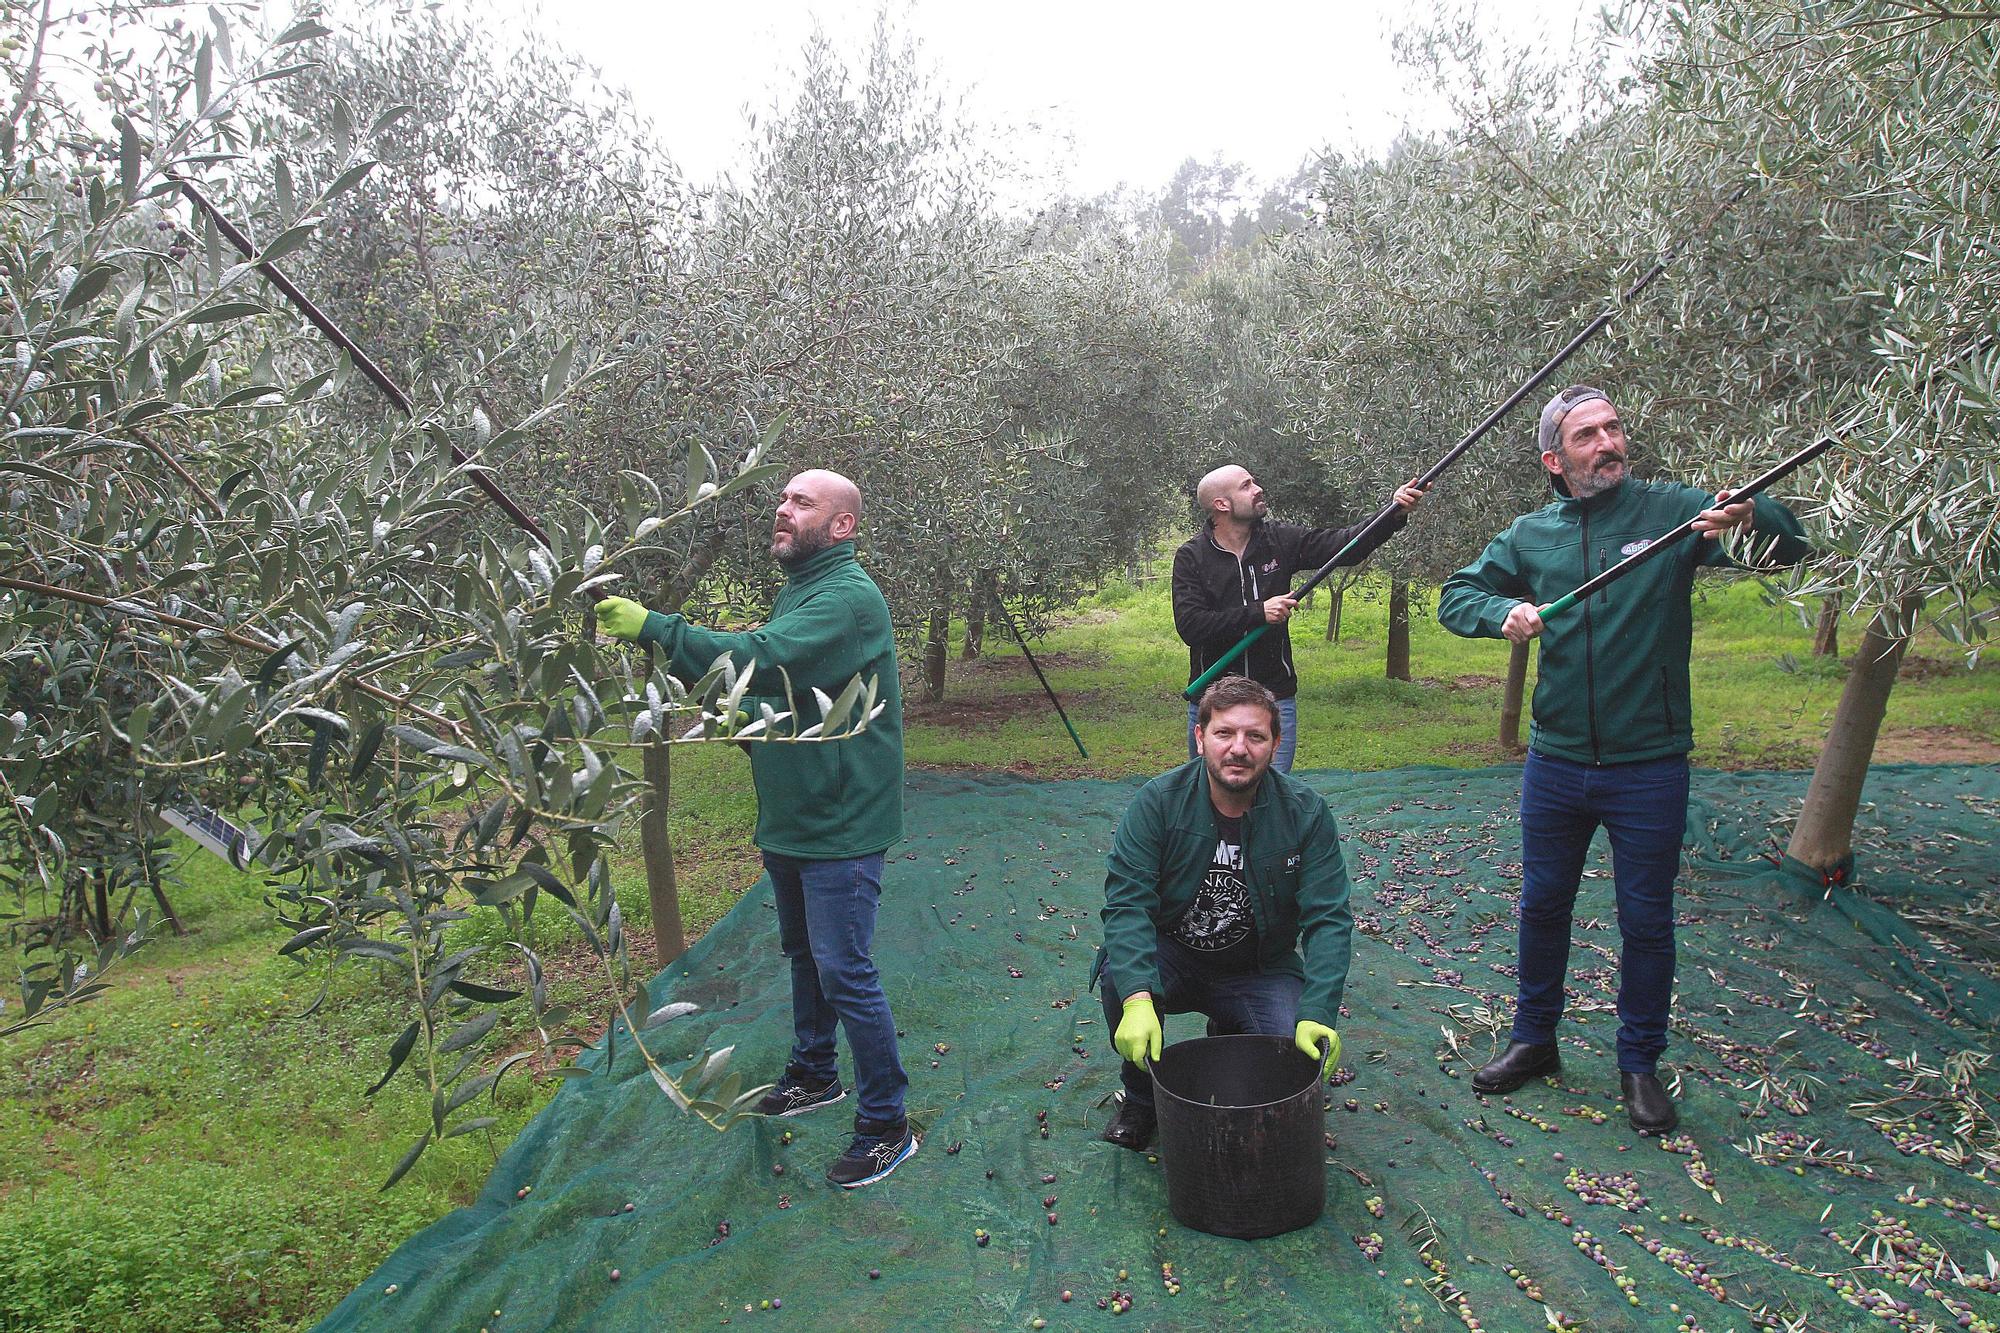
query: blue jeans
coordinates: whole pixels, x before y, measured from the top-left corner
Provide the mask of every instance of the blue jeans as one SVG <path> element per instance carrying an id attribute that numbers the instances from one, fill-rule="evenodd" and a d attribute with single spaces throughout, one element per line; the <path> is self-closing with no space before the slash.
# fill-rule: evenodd
<path id="1" fill-rule="evenodd" d="M 1589 845 L 1600 823 L 1608 834 L 1613 855 L 1616 913 L 1623 946 L 1618 995 L 1617 1058 L 1621 1072 L 1653 1073 L 1666 1044 L 1675 967 L 1673 890 L 1683 844 L 1689 788 L 1689 764 L 1685 755 L 1611 766 L 1591 766 L 1531 752 L 1524 768 L 1521 802 L 1523 869 L 1519 914 L 1519 993 L 1513 1040 L 1538 1044 L 1551 1044 L 1562 1012 L 1574 906 Z"/>
<path id="2" fill-rule="evenodd" d="M 1296 697 L 1277 700 L 1281 723 L 1279 743 L 1271 766 L 1281 772 L 1290 773 L 1297 744 L 1297 716 Z M 1198 701 L 1189 705 L 1187 737 L 1189 759 L 1200 758 L 1196 740 L 1196 730 L 1199 705 Z"/>
<path id="3" fill-rule="evenodd" d="M 1157 960 L 1160 988 L 1151 995 L 1157 1014 L 1200 1012 L 1209 1017 L 1208 1035 L 1240 1034 L 1294 1036 L 1302 987 L 1300 980 L 1283 973 L 1205 974 L 1199 956 L 1164 933 L 1158 941 Z M 1150 1073 L 1140 1067 L 1122 1059 L 1120 1073 L 1127 1101 L 1150 1108 L 1154 1099 Z M 1101 991 L 1108 1041 L 1124 1014 L 1121 1000 L 1107 978 Z"/>
<path id="4" fill-rule="evenodd" d="M 854 1064 L 859 1120 L 901 1123 L 908 1079 L 900 1062 L 895 1024 L 871 952 L 885 855 L 835 860 L 801 860 L 765 851 L 763 861 L 774 888 L 782 951 L 791 962 L 795 1040 L 791 1055 L 792 1070 L 802 1079 L 824 1083 L 837 1077 L 835 1026 L 844 1027 Z"/>

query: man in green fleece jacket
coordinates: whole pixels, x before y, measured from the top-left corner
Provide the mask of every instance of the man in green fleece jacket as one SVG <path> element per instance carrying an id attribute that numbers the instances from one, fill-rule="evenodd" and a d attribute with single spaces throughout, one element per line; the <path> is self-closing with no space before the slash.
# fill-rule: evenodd
<path id="1" fill-rule="evenodd" d="M 1150 1077 L 1141 1066 L 1162 1054 L 1161 1013 L 1203 1012 L 1213 1032 L 1290 1036 L 1301 1051 L 1330 1065 L 1339 1057 L 1338 1017 L 1349 964 L 1352 923 L 1348 880 L 1333 817 L 1319 793 L 1272 767 L 1281 721 L 1277 700 L 1265 686 L 1242 676 L 1224 676 L 1204 693 L 1197 711 L 1198 758 L 1145 784 L 1120 820 L 1107 861 L 1104 943 L 1098 958 L 1105 1021 L 1123 1061 L 1121 1103 L 1103 1137 L 1133 1151 L 1145 1148 L 1157 1128 Z"/>
<path id="2" fill-rule="evenodd" d="M 1501 1094 L 1561 1067 L 1554 1034 L 1562 1012 L 1573 909 L 1588 848 L 1598 825 L 1605 827 L 1613 853 L 1616 910 L 1623 946 L 1618 999 L 1617 1059 L 1629 1121 L 1641 1133 L 1666 1133 L 1678 1115 L 1655 1072 L 1667 1038 L 1675 964 L 1673 889 L 1684 835 L 1692 742 L 1689 670 L 1692 583 L 1697 568 L 1731 563 L 1718 537 L 1748 526 L 1752 558 L 1790 564 L 1807 553 L 1803 529 L 1787 508 L 1763 496 L 1735 504 L 1689 485 L 1629 479 L 1624 425 L 1604 392 L 1575 384 L 1552 397 L 1539 420 L 1541 459 L 1559 499 L 1517 520 L 1444 585 L 1437 610 L 1442 625 L 1462 636 L 1541 640 L 1530 747 L 1522 778 L 1518 1003 L 1509 1046 L 1472 1078 L 1475 1092 Z M 1546 625 L 1537 610 L 1692 518 L 1702 537 L 1650 560 Z"/>
<path id="3" fill-rule="evenodd" d="M 782 952 L 791 960 L 795 1038 L 787 1071 L 758 1107 L 766 1115 L 793 1117 L 846 1098 L 836 1065 L 835 1024 L 845 1031 L 854 1061 L 858 1107 L 853 1142 L 827 1172 L 831 1182 L 850 1189 L 882 1179 L 918 1149 L 903 1108 L 908 1079 L 900 1063 L 896 1029 L 871 952 L 886 849 L 901 838 L 904 771 L 900 690 L 890 618 L 883 595 L 855 559 L 854 535 L 863 509 L 859 488 L 838 473 L 809 469 L 787 482 L 774 518 L 770 552 L 789 576 L 763 628 L 739 634 L 709 630 L 619 597 L 597 603 L 598 625 L 612 636 L 656 644 L 668 653 L 676 676 L 698 679 L 726 652 L 738 668 L 756 667 L 750 689 L 781 711 L 797 708 L 779 733 L 793 736 L 822 720 L 814 688 L 836 697 L 855 677 L 876 682 L 878 710 L 861 732 L 840 739 L 792 743 L 776 738 L 748 744 L 759 809 L 755 835 L 777 902 Z"/>

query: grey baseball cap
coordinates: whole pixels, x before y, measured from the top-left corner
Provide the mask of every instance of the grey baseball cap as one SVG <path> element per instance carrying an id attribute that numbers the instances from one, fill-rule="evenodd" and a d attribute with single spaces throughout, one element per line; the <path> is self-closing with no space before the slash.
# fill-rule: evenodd
<path id="1" fill-rule="evenodd" d="M 1562 389 L 1549 400 L 1541 412 L 1538 430 L 1538 445 L 1541 452 L 1551 452 L 1557 449 L 1561 423 L 1575 407 L 1594 400 L 1609 401 L 1607 394 L 1592 386 L 1577 384 Z"/>

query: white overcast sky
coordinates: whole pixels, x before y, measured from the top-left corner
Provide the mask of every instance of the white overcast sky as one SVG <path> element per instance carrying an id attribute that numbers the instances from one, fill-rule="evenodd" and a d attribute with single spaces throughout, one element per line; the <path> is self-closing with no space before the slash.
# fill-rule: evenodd
<path id="1" fill-rule="evenodd" d="M 1242 161 L 1263 181 L 1282 176 L 1323 147 L 1380 149 L 1403 122 L 1439 124 L 1438 100 L 1410 87 L 1391 57 L 1390 33 L 1430 7 L 1390 0 L 1324 0 L 1320 3 L 1133 3 L 1128 0 L 1015 0 L 1005 4 L 900 0 L 888 10 L 898 29 L 915 34 L 933 71 L 985 122 L 1044 128 L 1016 147 L 1050 166 L 1074 192 L 1092 195 L 1126 181 L 1150 193 L 1187 157 Z M 677 164 L 697 181 L 731 169 L 746 134 L 742 110 L 767 108 L 815 24 L 850 54 L 865 44 L 877 8 L 872 0 L 567 0 L 554 0 L 531 21 L 552 25 L 556 42 L 600 67 L 609 82 L 627 87 Z M 1539 34 L 1567 47 L 1596 7 L 1589 0 L 1482 0 L 1481 19 L 1516 42 Z"/>

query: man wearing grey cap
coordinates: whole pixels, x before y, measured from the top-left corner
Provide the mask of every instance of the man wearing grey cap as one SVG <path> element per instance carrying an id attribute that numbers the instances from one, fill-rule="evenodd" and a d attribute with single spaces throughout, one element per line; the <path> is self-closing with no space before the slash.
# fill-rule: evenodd
<path id="1" fill-rule="evenodd" d="M 1616 911 L 1623 947 L 1618 996 L 1617 1060 L 1628 1119 L 1641 1133 L 1666 1133 L 1677 1124 L 1677 1111 L 1655 1073 L 1666 1044 L 1675 964 L 1673 888 L 1684 835 L 1692 742 L 1689 668 L 1692 582 L 1697 567 L 1733 563 L 1716 537 L 1748 527 L 1755 559 L 1793 564 L 1807 552 L 1803 529 L 1787 508 L 1764 496 L 1741 502 L 1672 482 L 1629 479 L 1625 428 L 1608 396 L 1591 386 L 1572 385 L 1551 398 L 1541 414 L 1538 441 L 1556 501 L 1516 521 L 1443 586 L 1439 622 L 1460 636 L 1541 639 L 1529 753 L 1522 776 L 1518 1003 L 1509 1046 L 1472 1078 L 1475 1092 L 1501 1094 L 1561 1067 L 1555 1031 L 1562 1013 L 1572 917 L 1586 855 L 1598 825 L 1606 829 L 1613 856 Z M 1545 627 L 1537 610 L 1691 518 L 1703 538 L 1641 565 Z"/>

